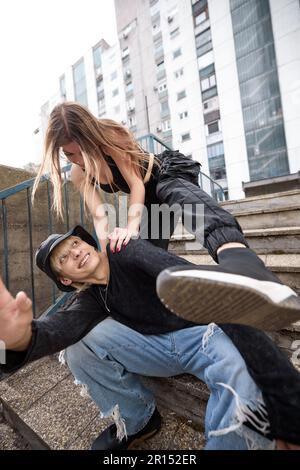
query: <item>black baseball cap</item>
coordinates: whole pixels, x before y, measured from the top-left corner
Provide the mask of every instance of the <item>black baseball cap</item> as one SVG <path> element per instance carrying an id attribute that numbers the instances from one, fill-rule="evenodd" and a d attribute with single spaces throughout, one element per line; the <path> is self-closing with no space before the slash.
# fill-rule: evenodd
<path id="1" fill-rule="evenodd" d="M 87 243 L 92 246 L 96 249 L 98 249 L 97 242 L 83 227 L 78 225 L 74 228 L 65 234 L 54 234 L 50 235 L 47 239 L 43 241 L 37 250 L 35 256 L 36 265 L 46 274 L 53 280 L 59 289 L 66 292 L 70 292 L 76 290 L 73 286 L 66 286 L 61 283 L 53 272 L 51 268 L 50 261 L 50 257 L 53 250 L 56 247 L 64 240 L 71 236 L 77 236 Z"/>

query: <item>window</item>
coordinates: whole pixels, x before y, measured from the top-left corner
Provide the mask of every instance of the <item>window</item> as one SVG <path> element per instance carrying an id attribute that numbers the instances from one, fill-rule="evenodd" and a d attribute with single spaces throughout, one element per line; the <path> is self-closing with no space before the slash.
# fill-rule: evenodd
<path id="1" fill-rule="evenodd" d="M 194 20 L 195 26 L 197 26 L 199 25 L 208 19 L 208 10 L 204 10 L 206 11 L 203 11 L 196 16 L 195 15 Z"/>
<path id="2" fill-rule="evenodd" d="M 98 100 L 98 107 L 99 111 L 101 111 L 102 113 L 104 106 L 105 108 L 105 101 L 104 97 Z"/>
<path id="3" fill-rule="evenodd" d="M 132 98 L 130 99 L 126 102 L 127 110 L 129 111 L 133 111 L 135 108 L 135 100 L 136 99 Z"/>
<path id="4" fill-rule="evenodd" d="M 240 6 L 231 12 L 233 28 L 234 35 L 241 31 L 245 29 L 252 24 L 257 23 L 261 20 L 270 15 L 269 6 L 269 2 L 264 1 L 260 0 L 253 0 L 250 2 L 245 2 Z"/>
<path id="5" fill-rule="evenodd" d="M 151 4 L 150 11 L 150 16 L 152 17 L 158 13 L 159 15 L 159 8 L 160 6 L 158 1 L 156 2 L 154 2 L 152 6 Z"/>
<path id="6" fill-rule="evenodd" d="M 130 116 L 128 120 L 129 124 L 129 127 L 133 127 L 136 126 L 136 117 L 137 116 L 133 115 L 131 116 Z"/>
<path id="7" fill-rule="evenodd" d="M 115 80 L 117 77 L 117 71 L 114 71 L 111 75 L 111 80 Z"/>
<path id="8" fill-rule="evenodd" d="M 177 101 L 178 101 L 186 97 L 186 91 L 184 90 L 178 93 L 177 94 Z"/>
<path id="9" fill-rule="evenodd" d="M 156 23 L 152 24 L 152 33 L 153 35 L 157 34 L 160 30 L 161 29 L 160 26 L 160 21 L 157 21 L 159 22 L 154 22 Z"/>
<path id="10" fill-rule="evenodd" d="M 197 56 L 198 57 L 202 56 L 204 54 L 212 49 L 211 30 L 209 27 L 208 29 L 203 32 L 199 34 L 195 37 L 196 42 Z"/>
<path id="11" fill-rule="evenodd" d="M 128 36 L 132 28 L 132 24 L 130 24 L 126 26 L 123 30 L 122 35 L 123 39 L 127 39 Z"/>
<path id="12" fill-rule="evenodd" d="M 97 79 L 96 82 L 96 84 L 97 92 L 104 91 L 104 83 L 102 77 L 101 79 Z"/>
<path id="13" fill-rule="evenodd" d="M 215 70 L 214 63 L 211 64 L 204 68 L 199 70 L 200 78 L 203 79 L 208 77 L 213 74 L 215 74 Z"/>
<path id="14" fill-rule="evenodd" d="M 184 74 L 184 70 L 185 69 L 182 68 L 178 69 L 178 70 L 174 72 L 175 79 L 177 79 L 183 76 Z"/>
<path id="15" fill-rule="evenodd" d="M 120 113 L 120 105 L 119 105 L 115 107 L 114 108 L 114 113 L 116 114 Z"/>
<path id="16" fill-rule="evenodd" d="M 220 122 L 219 120 L 208 124 L 207 125 L 207 129 L 208 135 L 210 135 L 216 133 L 220 131 Z"/>
<path id="17" fill-rule="evenodd" d="M 125 89 L 126 93 L 132 92 L 133 90 L 133 84 L 131 81 L 129 82 L 125 85 Z"/>
<path id="18" fill-rule="evenodd" d="M 264 73 L 267 73 L 271 71 L 276 69 L 276 63 L 274 45 L 270 44 L 269 46 L 266 46 L 262 49 L 252 52 L 246 56 L 243 57 L 237 61 L 237 65 L 239 74 L 239 81 L 243 82 Z"/>
<path id="19" fill-rule="evenodd" d="M 95 70 L 101 67 L 102 60 L 101 59 L 101 46 L 99 45 L 97 45 L 93 47 L 93 54 L 94 68 Z"/>
<path id="20" fill-rule="evenodd" d="M 217 95 L 217 87 L 213 87 L 203 92 L 202 93 L 202 100 L 205 101 Z"/>
<path id="21" fill-rule="evenodd" d="M 129 47 L 127 47 L 123 49 L 122 52 L 122 59 L 124 59 L 128 57 L 129 57 Z"/>
<path id="22" fill-rule="evenodd" d="M 178 26 L 177 28 L 170 32 L 170 39 L 173 39 L 180 34 L 180 29 Z"/>
<path id="23" fill-rule="evenodd" d="M 114 97 L 118 95 L 119 93 L 119 92 L 118 88 L 117 88 L 113 90 L 112 95 Z"/>
<path id="24" fill-rule="evenodd" d="M 273 99 L 261 102 L 257 104 L 244 108 L 244 113 L 243 111 L 245 130 L 247 131 L 254 130 L 252 129 L 275 125 L 280 120 L 282 120 L 282 110 L 280 97 L 275 97 Z"/>
<path id="25" fill-rule="evenodd" d="M 184 119 L 188 117 L 188 111 L 184 111 L 184 112 L 179 113 L 179 116 L 180 120 Z"/>
<path id="26" fill-rule="evenodd" d="M 219 108 L 219 102 L 218 97 L 214 97 L 204 102 L 203 103 L 204 112 L 209 112 L 211 111 Z"/>
<path id="27" fill-rule="evenodd" d="M 203 101 L 207 100 L 211 98 L 217 94 L 216 80 L 214 63 L 200 70 L 199 71 L 202 94 L 202 97 Z"/>
<path id="28" fill-rule="evenodd" d="M 190 132 L 186 133 L 181 135 L 181 141 L 183 142 L 187 141 L 191 139 Z"/>
<path id="29" fill-rule="evenodd" d="M 167 83 L 165 80 L 164 82 L 158 85 L 158 92 L 161 93 L 167 90 Z"/>
<path id="30" fill-rule="evenodd" d="M 223 142 L 218 142 L 214 144 L 207 146 L 207 151 L 210 175 L 214 180 L 226 179 L 226 171 L 224 155 L 224 149 Z"/>
<path id="31" fill-rule="evenodd" d="M 164 70 L 164 61 L 161 61 L 161 62 L 157 64 L 157 71 L 161 71 Z"/>
<path id="32" fill-rule="evenodd" d="M 164 56 L 164 51 L 162 43 L 159 43 L 154 45 L 154 49 L 155 61 L 160 61 Z"/>
<path id="33" fill-rule="evenodd" d="M 204 78 L 206 79 L 201 80 L 201 90 L 204 91 L 205 91 L 211 88 L 216 85 L 216 79 L 215 75 L 211 75 L 209 78 Z"/>
<path id="34" fill-rule="evenodd" d="M 173 52 L 173 59 L 175 59 L 181 55 L 182 55 L 182 53 L 181 48 L 179 48 L 174 51 Z"/>
<path id="35" fill-rule="evenodd" d="M 167 114 L 171 111 L 169 109 L 169 105 L 168 101 L 164 101 L 160 103 L 161 109 L 161 113 L 163 114 Z"/>
<path id="36" fill-rule="evenodd" d="M 73 67 L 73 77 L 74 83 L 75 101 L 77 101 L 84 105 L 88 105 L 87 98 L 87 94 L 86 83 L 85 72 L 84 61 L 82 57 Z"/>
<path id="37" fill-rule="evenodd" d="M 272 27 L 272 20 L 269 3 L 261 0 L 253 0 L 249 2 L 238 0 L 230 1 L 232 23 L 237 59 L 237 66 L 240 88 L 249 166 L 250 180 L 285 175 L 289 173 L 289 166 L 288 162 L 280 93 Z"/>
<path id="38" fill-rule="evenodd" d="M 176 16 L 178 12 L 178 7 L 176 6 L 174 7 L 170 10 L 168 11 L 167 16 L 167 20 L 170 25 L 173 23 Z"/>
<path id="39" fill-rule="evenodd" d="M 211 158 L 213 158 L 219 156 L 224 156 L 224 149 L 223 142 L 221 141 L 214 144 L 207 146 L 207 152 L 209 160 Z"/>
<path id="40" fill-rule="evenodd" d="M 162 122 L 162 130 L 165 132 L 171 130 L 171 122 L 170 120 L 166 120 Z"/>

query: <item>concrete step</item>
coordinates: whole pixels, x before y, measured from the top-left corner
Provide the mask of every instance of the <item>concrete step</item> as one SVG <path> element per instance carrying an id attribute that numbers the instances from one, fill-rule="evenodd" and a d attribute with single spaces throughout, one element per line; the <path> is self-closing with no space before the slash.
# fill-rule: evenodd
<path id="1" fill-rule="evenodd" d="M 108 419 L 100 419 L 98 409 L 89 396 L 81 396 L 80 387 L 75 385 L 68 368 L 58 363 L 57 356 L 51 356 L 31 364 L 0 382 L 0 397 L 3 408 L 3 415 L 10 426 L 16 429 L 30 447 L 35 450 L 60 449 L 66 450 L 89 449 L 94 439 L 112 422 Z M 174 406 L 164 407 L 165 400 L 158 399 L 158 405 L 164 421 L 162 430 L 150 441 L 141 444 L 137 449 L 198 449 L 202 447 L 204 442 L 204 436 L 198 427 L 202 428 L 203 411 L 197 414 L 201 419 L 201 426 L 197 425 L 199 419 L 194 422 L 190 418 L 190 413 L 175 413 Z M 187 376 L 180 376 L 176 388 L 179 399 L 190 388 L 187 399 L 192 404 L 192 400 L 202 399 L 204 405 L 207 399 L 208 393 L 201 382 Z M 163 387 L 169 391 L 174 388 L 174 383 L 167 380 Z M 158 383 L 156 387 L 158 395 L 163 395 Z M 147 386 L 153 387 L 152 379 L 148 379 Z"/>
<path id="2" fill-rule="evenodd" d="M 289 205 L 285 207 L 265 209 L 259 209 L 253 210 L 246 212 L 232 212 L 240 224 L 243 230 L 252 229 L 266 228 L 283 227 L 296 227 L 300 225 L 300 204 L 296 205 Z"/>
<path id="3" fill-rule="evenodd" d="M 28 444 L 18 432 L 10 426 L 4 418 L 1 410 L 0 413 L 0 450 L 31 450 Z"/>
<path id="4" fill-rule="evenodd" d="M 258 254 L 295 254 L 300 253 L 300 226 L 295 227 L 280 227 L 270 228 L 248 229 L 244 230 L 244 234 L 251 248 Z M 196 250 L 204 253 L 207 251 L 195 241 L 195 237 L 185 231 L 181 234 L 182 227 L 179 226 L 171 240 L 170 246 L 169 247 L 170 251 L 180 254 L 182 254 L 188 251 Z"/>
<path id="5" fill-rule="evenodd" d="M 247 212 L 252 210 L 263 209 L 265 210 L 283 207 L 286 207 L 290 205 L 299 205 L 300 195 L 300 190 L 298 189 L 276 193 L 264 195 L 254 196 L 236 200 L 225 201 L 220 204 L 223 208 L 231 212 Z"/>

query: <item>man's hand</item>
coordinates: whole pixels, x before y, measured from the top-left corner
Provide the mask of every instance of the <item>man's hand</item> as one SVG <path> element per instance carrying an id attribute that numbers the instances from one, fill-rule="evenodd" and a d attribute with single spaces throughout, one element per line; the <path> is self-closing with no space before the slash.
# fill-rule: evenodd
<path id="1" fill-rule="evenodd" d="M 26 350 L 30 342 L 32 334 L 31 323 L 33 318 L 32 307 L 32 303 L 31 301 L 24 292 L 19 292 L 15 298 L 8 292 L 0 277 L 0 339 L 4 342 L 6 349 L 16 350 L 19 351 Z"/>

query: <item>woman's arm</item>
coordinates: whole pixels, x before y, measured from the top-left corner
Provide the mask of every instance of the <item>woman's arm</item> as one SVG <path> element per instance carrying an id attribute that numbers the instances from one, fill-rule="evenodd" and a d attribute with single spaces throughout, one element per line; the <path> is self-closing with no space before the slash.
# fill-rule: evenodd
<path id="1" fill-rule="evenodd" d="M 130 161 L 130 157 L 128 156 L 123 157 L 115 156 L 112 151 L 110 154 L 117 165 L 119 170 L 130 188 L 130 193 L 127 228 L 123 229 L 117 228 L 110 237 L 111 243 L 111 251 L 120 251 L 122 244 L 126 246 L 131 237 L 137 236 L 140 230 L 140 226 L 145 199 L 145 188 L 142 176 L 137 173 Z"/>
<path id="2" fill-rule="evenodd" d="M 102 251 L 106 252 L 106 247 L 108 240 L 108 220 L 106 214 L 104 205 L 99 194 L 99 191 L 95 190 L 92 184 L 90 184 L 86 196 L 86 204 L 93 218 L 93 222 L 95 229 L 100 245 Z M 82 185 L 85 179 L 85 174 L 83 170 L 77 165 L 72 165 L 71 176 L 71 180 L 75 187 L 80 191 L 83 196 Z"/>

